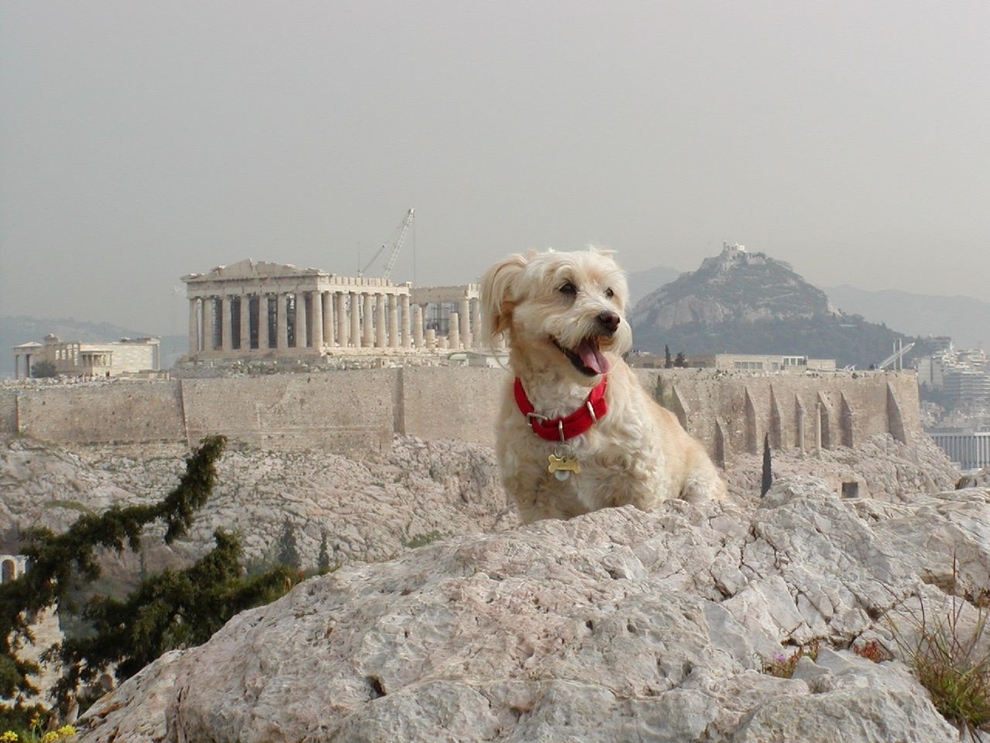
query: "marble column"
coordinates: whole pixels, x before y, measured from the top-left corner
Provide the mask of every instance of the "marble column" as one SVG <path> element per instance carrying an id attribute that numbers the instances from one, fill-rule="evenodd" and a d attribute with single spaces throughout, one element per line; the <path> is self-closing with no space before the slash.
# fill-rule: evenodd
<path id="1" fill-rule="evenodd" d="M 328 347 L 333 348 L 335 344 L 334 331 L 334 320 L 333 313 L 334 309 L 333 296 L 332 292 L 329 291 L 320 293 L 323 321 L 323 344 Z"/>
<path id="2" fill-rule="evenodd" d="M 413 343 L 415 348 L 424 348 L 423 306 L 420 304 L 416 304 L 413 309 Z"/>
<path id="3" fill-rule="evenodd" d="M 347 347 L 348 343 L 347 308 L 348 295 L 342 291 L 336 292 L 336 299 L 337 307 L 336 311 L 337 329 L 336 339 L 338 346 L 342 348 Z"/>
<path id="4" fill-rule="evenodd" d="M 306 298 L 304 293 L 296 290 L 295 295 L 295 346 L 297 349 L 306 348 L 308 345 L 308 336 L 306 318 Z"/>
<path id="5" fill-rule="evenodd" d="M 312 328 L 311 345 L 318 353 L 324 345 L 324 330 L 323 303 L 322 292 L 316 291 L 311 293 Z"/>
<path id="6" fill-rule="evenodd" d="M 232 306 L 231 297 L 227 295 L 223 295 L 220 299 L 222 310 L 221 349 L 225 352 L 233 350 L 232 327 Z"/>
<path id="7" fill-rule="evenodd" d="M 374 324 L 373 319 L 374 303 L 374 297 L 370 292 L 363 295 L 364 310 L 362 319 L 363 325 L 362 347 L 373 347 L 374 343 Z"/>
<path id="8" fill-rule="evenodd" d="M 241 352 L 246 352 L 250 350 L 251 343 L 250 324 L 250 295 L 241 295 L 240 300 L 240 327 L 239 348 Z"/>
<path id="9" fill-rule="evenodd" d="M 269 351 L 269 323 L 270 319 L 269 294 L 263 292 L 258 295 L 258 351 L 262 353 Z"/>
<path id="10" fill-rule="evenodd" d="M 277 326 L 276 347 L 279 351 L 283 351 L 288 348 L 287 303 L 287 295 L 281 292 L 276 294 L 276 322 Z"/>
<path id="11" fill-rule="evenodd" d="M 460 346 L 461 341 L 460 336 L 460 318 L 458 312 L 451 312 L 448 317 L 448 333 L 447 337 L 448 343 L 448 347 L 452 350 L 457 350 Z"/>
<path id="12" fill-rule="evenodd" d="M 388 348 L 397 348 L 399 344 L 398 317 L 398 300 L 395 294 L 387 294 L 388 308 Z"/>
<path id="13" fill-rule="evenodd" d="M 200 323 L 199 302 L 198 298 L 189 298 L 188 343 L 188 352 L 190 356 L 196 355 L 200 349 Z"/>
<path id="14" fill-rule="evenodd" d="M 470 348 L 472 344 L 470 324 L 470 303 L 468 298 L 462 298 L 459 304 L 459 333 L 461 346 L 465 349 Z"/>
<path id="15" fill-rule="evenodd" d="M 355 292 L 350 292 L 350 345 L 355 348 L 360 348 L 361 342 L 360 294 Z"/>
<path id="16" fill-rule="evenodd" d="M 411 332 L 412 324 L 410 314 L 410 298 L 408 294 L 404 294 L 400 296 L 400 304 L 402 320 L 402 340 L 401 338 L 402 347 L 408 349 L 411 345 Z"/>
<path id="17" fill-rule="evenodd" d="M 375 346 L 383 349 L 386 345 L 386 317 L 385 319 L 386 302 L 385 295 L 381 294 L 375 294 Z"/>
<path id="18" fill-rule="evenodd" d="M 203 351 L 211 351 L 216 347 L 214 344 L 216 337 L 213 332 L 216 322 L 213 318 L 216 313 L 217 305 L 216 297 L 207 297 L 203 301 Z"/>

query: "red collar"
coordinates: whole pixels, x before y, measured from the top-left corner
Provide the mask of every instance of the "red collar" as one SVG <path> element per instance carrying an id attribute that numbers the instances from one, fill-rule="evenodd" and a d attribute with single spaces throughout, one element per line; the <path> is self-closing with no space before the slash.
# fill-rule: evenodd
<path id="1" fill-rule="evenodd" d="M 591 391 L 586 399 L 585 404 L 566 417 L 549 419 L 535 413 L 535 409 L 524 391 L 521 380 L 517 377 L 514 384 L 514 394 L 517 405 L 522 413 L 526 416 L 534 432 L 543 439 L 550 441 L 563 441 L 577 436 L 585 432 L 608 412 L 605 398 L 606 378 L 603 374 L 601 381 Z"/>

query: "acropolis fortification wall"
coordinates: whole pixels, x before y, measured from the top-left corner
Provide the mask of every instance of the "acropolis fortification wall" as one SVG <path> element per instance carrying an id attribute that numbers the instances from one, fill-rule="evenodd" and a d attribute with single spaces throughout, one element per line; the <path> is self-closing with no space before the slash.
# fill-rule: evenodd
<path id="1" fill-rule="evenodd" d="M 204 435 L 221 434 L 246 446 L 286 450 L 318 448 L 349 454 L 388 449 L 394 432 L 428 439 L 459 439 L 491 446 L 500 388 L 507 381 L 507 371 L 494 368 L 452 367 L 402 367 L 244 377 L 98 383 L 86 385 L 10 385 L 0 389 L 0 431 L 60 444 L 169 442 L 195 445 Z M 752 374 L 707 370 L 640 370 L 641 381 L 664 405 L 673 410 L 721 463 L 736 452 L 759 452 L 767 434 L 774 448 L 855 446 L 874 433 L 887 433 L 904 442 L 921 430 L 915 372 L 844 372 L 813 374 Z"/>

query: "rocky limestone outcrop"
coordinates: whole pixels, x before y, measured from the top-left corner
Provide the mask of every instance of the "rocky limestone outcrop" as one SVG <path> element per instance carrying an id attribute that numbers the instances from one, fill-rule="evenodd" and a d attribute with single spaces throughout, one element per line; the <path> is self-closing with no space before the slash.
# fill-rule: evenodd
<path id="1" fill-rule="evenodd" d="M 265 556 L 286 517 L 295 527 L 304 562 L 313 563 L 324 532 L 344 567 L 328 577 L 308 581 L 278 603 L 238 616 L 204 647 L 169 653 L 98 703 L 86 717 L 83 741 L 303 740 L 746 740 L 948 740 L 957 735 L 932 709 L 923 691 L 900 663 L 873 664 L 848 651 L 850 642 L 877 639 L 893 646 L 886 616 L 909 633 L 921 606 L 947 612 L 961 596 L 985 593 L 988 571 L 987 491 L 981 487 L 952 491 L 960 476 L 928 438 L 921 437 L 908 446 L 878 435 L 856 450 L 774 451 L 775 486 L 768 498 L 758 499 L 762 456 L 737 456 L 725 472 L 732 496 L 724 503 L 700 507 L 675 502 L 650 515 L 623 509 L 521 528 L 498 487 L 492 452 L 480 446 L 397 437 L 389 455 L 358 460 L 324 454 L 230 450 L 220 463 L 220 482 L 192 537 L 171 559 L 182 561 L 206 549 L 215 526 L 240 530 L 251 559 Z M 159 498 L 178 481 L 186 451 L 165 447 L 53 447 L 18 438 L 0 446 L 0 522 L 9 536 L 35 522 L 60 529 L 84 511 Z M 760 673 L 764 662 L 816 638 L 823 643 L 817 661 L 802 658 L 791 681 Z M 842 482 L 859 481 L 861 498 L 838 499 Z M 980 613 L 964 602 L 960 616 L 974 627 Z"/>
<path id="2" fill-rule="evenodd" d="M 990 485 L 990 468 L 983 468 L 977 472 L 964 475 L 957 480 L 956 488 L 960 489 L 972 487 L 986 486 Z"/>
<path id="3" fill-rule="evenodd" d="M 315 567 L 324 534 L 332 562 L 381 561 L 437 537 L 496 531 L 519 523 L 498 483 L 494 453 L 486 447 L 455 441 L 432 441 L 396 436 L 390 452 L 359 459 L 319 452 L 280 452 L 230 447 L 218 464 L 218 482 L 213 495 L 198 516 L 189 537 L 168 547 L 162 544 L 159 531 L 151 529 L 140 554 L 104 555 L 104 576 L 123 587 L 135 586 L 139 572 L 186 565 L 210 549 L 215 528 L 239 532 L 247 561 L 270 560 L 285 522 L 291 524 L 303 567 Z M 19 531 L 38 524 L 62 532 L 82 513 L 101 511 L 114 504 L 150 503 L 160 499 L 175 486 L 184 470 L 185 447 L 167 445 L 59 447 L 19 437 L 0 440 L 0 548 L 16 552 Z M 811 474 L 822 478 L 839 493 L 842 482 L 859 482 L 861 496 L 897 500 L 903 495 L 952 489 L 960 476 L 942 452 L 927 436 L 918 436 L 908 446 L 878 434 L 855 450 L 842 447 L 818 452 L 774 451 L 774 475 Z M 736 455 L 725 474 L 731 490 L 741 495 L 760 491 L 762 455 Z"/>
<path id="4" fill-rule="evenodd" d="M 285 522 L 291 524 L 304 567 L 315 567 L 324 534 L 332 562 L 385 559 L 437 536 L 489 531 L 516 520 L 499 485 L 494 453 L 486 447 L 455 441 L 428 442 L 412 437 L 396 437 L 390 452 L 359 459 L 322 452 L 277 452 L 229 447 L 218 464 L 218 484 L 187 538 L 166 549 L 158 539 L 146 539 L 143 556 L 107 556 L 108 571 L 121 575 L 138 569 L 153 570 L 187 563 L 211 548 L 213 531 L 219 527 L 240 533 L 247 561 L 270 558 Z M 102 510 L 114 504 L 150 503 L 160 500 L 179 482 L 188 450 L 175 446 L 93 446 L 70 449 L 21 438 L 0 440 L 0 532 L 7 549 L 16 549 L 18 531 L 37 524 L 61 532 L 83 513 Z"/>
<path id="5" fill-rule="evenodd" d="M 876 500 L 899 502 L 904 499 L 913 499 L 920 493 L 935 493 L 953 489 L 960 480 L 959 472 L 946 455 L 925 433 L 912 436 L 910 444 L 901 444 L 885 433 L 870 436 L 857 448 L 840 447 L 802 452 L 796 448 L 772 451 L 772 471 L 774 478 L 802 475 L 811 475 L 826 481 L 836 493 L 841 493 L 843 483 L 856 483 L 857 496 Z M 724 473 L 730 489 L 739 494 L 759 492 L 762 478 L 762 454 L 740 454 L 735 455 Z M 974 480 L 971 485 L 988 485 Z"/>
<path id="6" fill-rule="evenodd" d="M 203 646 L 168 654 L 96 704 L 81 720 L 81 741 L 265 741 L 669 741 L 938 742 L 959 740 L 959 732 L 942 718 L 902 660 L 906 652 L 892 638 L 891 625 L 908 644 L 921 605 L 933 616 L 961 601 L 969 618 L 979 613 L 961 597 L 990 590 L 990 489 L 905 494 L 893 500 L 841 499 L 818 477 L 781 477 L 765 498 L 735 492 L 723 502 L 695 505 L 674 501 L 649 514 L 628 508 L 604 510 L 564 522 L 544 521 L 496 532 L 447 538 L 378 564 L 350 564 L 331 574 L 304 582 L 276 603 L 240 614 Z M 818 658 L 802 657 L 791 679 L 764 674 L 766 661 L 818 640 Z M 902 659 L 875 663 L 850 651 L 855 644 L 874 639 L 885 643 Z"/>

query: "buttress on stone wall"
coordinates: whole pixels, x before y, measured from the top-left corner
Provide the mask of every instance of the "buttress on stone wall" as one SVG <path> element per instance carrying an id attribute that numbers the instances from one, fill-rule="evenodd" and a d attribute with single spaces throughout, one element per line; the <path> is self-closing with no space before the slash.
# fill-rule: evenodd
<path id="1" fill-rule="evenodd" d="M 319 448 L 351 455 L 388 449 L 395 432 L 428 440 L 457 439 L 492 446 L 502 387 L 510 380 L 504 369 L 465 367 L 399 367 L 244 377 L 132 382 L 82 387 L 0 388 L 0 432 L 17 433 L 58 444 L 172 442 L 195 446 L 205 435 L 220 434 L 249 446 L 282 450 Z M 760 453 L 766 435 L 774 449 L 856 447 L 872 434 L 885 433 L 904 443 L 921 430 L 916 374 L 912 371 L 787 375 L 759 375 L 709 370 L 638 370 L 640 380 L 660 403 L 672 410 L 722 467 L 736 452 Z"/>

